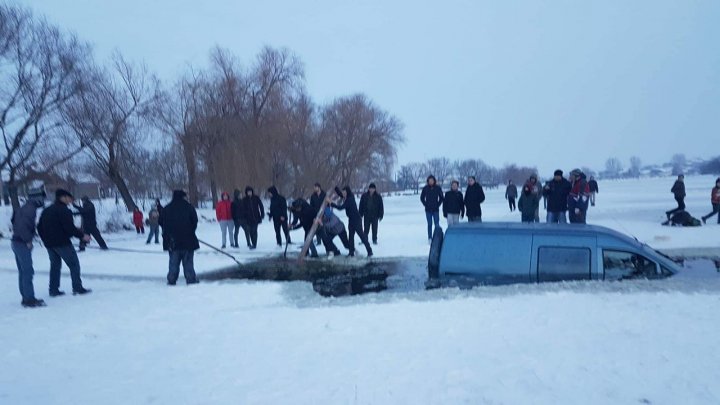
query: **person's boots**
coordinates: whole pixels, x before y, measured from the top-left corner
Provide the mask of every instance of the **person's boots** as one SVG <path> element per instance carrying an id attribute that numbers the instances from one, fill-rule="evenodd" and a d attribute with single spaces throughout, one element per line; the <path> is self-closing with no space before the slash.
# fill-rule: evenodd
<path id="1" fill-rule="evenodd" d="M 73 295 L 83 295 L 91 293 L 92 291 L 91 289 L 87 289 L 83 287 L 78 288 L 80 289 L 74 290 L 73 291 Z"/>
<path id="2" fill-rule="evenodd" d="M 65 292 L 60 290 L 56 290 L 52 291 L 49 291 L 49 295 L 52 297 L 56 297 L 65 295 Z"/>
<path id="3" fill-rule="evenodd" d="M 23 300 L 21 304 L 24 307 L 29 308 L 42 307 L 46 306 L 45 302 L 43 300 L 39 299 L 33 299 L 29 300 Z"/>

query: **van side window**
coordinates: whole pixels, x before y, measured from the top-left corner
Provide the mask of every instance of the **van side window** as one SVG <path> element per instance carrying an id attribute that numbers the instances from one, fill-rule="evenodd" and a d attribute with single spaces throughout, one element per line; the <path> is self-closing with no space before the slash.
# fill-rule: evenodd
<path id="1" fill-rule="evenodd" d="M 538 251 L 538 277 L 539 281 L 558 281 L 581 280 L 587 280 L 591 278 L 591 252 L 589 248 L 548 247 L 540 247 Z"/>
<path id="2" fill-rule="evenodd" d="M 639 278 L 658 278 L 656 263 L 638 254 L 629 252 L 613 250 L 603 250 L 603 256 L 604 278 L 607 280 L 617 280 Z"/>

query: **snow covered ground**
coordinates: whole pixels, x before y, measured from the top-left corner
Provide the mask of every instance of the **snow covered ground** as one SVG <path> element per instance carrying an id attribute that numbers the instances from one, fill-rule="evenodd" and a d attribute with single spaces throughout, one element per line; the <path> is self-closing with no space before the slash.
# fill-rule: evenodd
<path id="1" fill-rule="evenodd" d="M 455 290 L 392 292 L 334 299 L 318 297 L 309 283 L 229 281 L 171 288 L 164 286 L 167 258 L 156 245 L 147 246 L 132 232 L 107 235 L 109 246 L 148 253 L 89 250 L 81 255 L 85 284 L 94 290 L 90 296 L 47 299 L 47 257 L 39 247 L 35 252 L 37 294 L 48 301 L 48 308 L 29 310 L 20 307 L 14 261 L 7 239 L 0 241 L 0 392 L 0 404 L 227 403 L 431 404 L 478 403 L 720 403 L 720 352 L 717 341 L 720 330 L 720 276 L 708 265 L 671 280 L 615 283 L 594 282 L 478 288 L 468 291 Z M 674 202 L 669 191 L 673 178 L 601 182 L 597 205 L 589 212 L 589 221 L 635 235 L 655 248 L 720 247 L 720 225 L 674 229 L 658 225 Z M 380 227 L 379 257 L 421 257 L 427 254 L 424 216 L 416 195 L 386 198 L 386 217 Z M 710 210 L 709 197 L 714 177 L 688 177 L 688 210 L 697 218 Z M 485 221 L 519 221 L 519 213 L 508 213 L 502 190 L 489 190 L 483 208 Z M 261 225 L 259 251 L 252 254 L 244 248 L 229 251 L 244 261 L 279 254 L 270 224 Z M 201 272 L 233 264 L 229 259 L 204 248 L 199 251 L 195 262 Z M 201 224 L 198 236 L 210 243 L 219 244 L 219 226 L 210 222 Z M 66 269 L 61 285 L 70 288 Z M 0 224 L 6 223 L 9 212 L 4 210 Z"/>

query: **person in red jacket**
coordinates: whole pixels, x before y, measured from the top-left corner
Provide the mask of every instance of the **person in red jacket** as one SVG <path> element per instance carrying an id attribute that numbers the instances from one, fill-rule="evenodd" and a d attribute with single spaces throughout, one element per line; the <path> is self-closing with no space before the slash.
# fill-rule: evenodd
<path id="1" fill-rule="evenodd" d="M 136 229 L 137 234 L 144 234 L 145 232 L 144 228 L 143 215 L 142 211 L 137 206 L 134 208 L 133 215 L 133 223 Z"/>
<path id="2" fill-rule="evenodd" d="M 216 217 L 221 229 L 222 235 L 222 248 L 226 248 L 226 242 L 228 234 L 230 235 L 231 247 L 236 247 L 233 237 L 234 229 L 234 223 L 232 215 L 232 205 L 229 194 L 223 191 L 221 199 L 216 206 Z"/>
<path id="3" fill-rule="evenodd" d="M 718 224 L 720 224 L 720 178 L 718 178 L 715 183 L 715 187 L 711 191 L 711 203 L 713 208 L 712 212 L 702 217 L 702 221 L 704 225 L 707 219 L 715 215 L 718 215 Z"/>

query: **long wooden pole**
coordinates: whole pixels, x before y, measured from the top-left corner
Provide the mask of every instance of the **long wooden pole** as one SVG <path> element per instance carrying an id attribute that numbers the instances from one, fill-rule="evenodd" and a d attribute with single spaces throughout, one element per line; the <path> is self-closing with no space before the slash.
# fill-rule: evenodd
<path id="1" fill-rule="evenodd" d="M 322 218 L 323 213 L 328 204 L 327 203 L 328 199 L 332 197 L 327 195 L 320 208 L 320 209 L 316 215 L 315 220 L 305 240 L 303 248 L 298 258 L 298 263 L 302 264 L 307 253 L 313 240 L 319 226 L 317 220 Z"/>

